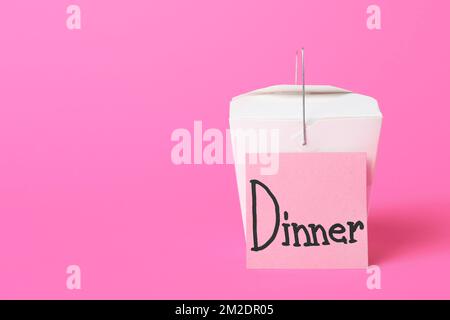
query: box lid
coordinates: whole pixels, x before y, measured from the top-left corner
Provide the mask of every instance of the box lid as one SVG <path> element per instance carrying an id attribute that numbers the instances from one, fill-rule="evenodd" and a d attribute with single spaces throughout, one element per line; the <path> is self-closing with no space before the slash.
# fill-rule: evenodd
<path id="1" fill-rule="evenodd" d="M 299 119 L 302 114 L 302 87 L 299 85 L 275 85 L 246 93 L 233 98 L 230 105 L 230 119 Z M 334 86 L 309 85 L 305 87 L 306 99 L 306 117 L 308 121 L 319 119 L 336 118 L 361 117 L 372 117 L 381 118 L 382 115 L 379 109 L 377 101 L 371 97 L 351 92 Z"/>

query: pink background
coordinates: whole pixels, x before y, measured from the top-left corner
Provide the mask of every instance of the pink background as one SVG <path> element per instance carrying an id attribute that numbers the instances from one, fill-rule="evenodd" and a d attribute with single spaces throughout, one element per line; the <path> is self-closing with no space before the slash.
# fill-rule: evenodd
<path id="1" fill-rule="evenodd" d="M 382 31 L 369 31 L 366 27 L 366 8 L 372 1 L 359 0 L 349 1 L 140 1 L 72 0 L 24 1 L 2 1 L 0 13 L 0 298 L 312 298 L 450 298 L 450 205 L 449 92 L 450 52 L 448 17 L 449 1 L 373 1 L 382 8 Z M 382 269 L 382 290 L 367 290 L 365 271 L 320 270 L 304 271 L 246 270 L 245 265 L 245 244 L 233 166 L 173 166 L 170 157 L 172 130 L 184 127 L 192 130 L 193 120 L 203 120 L 204 127 L 227 128 L 229 99 L 237 94 L 268 85 L 293 82 L 294 52 L 300 45 L 307 48 L 307 83 L 312 84 L 332 84 L 378 98 L 384 117 L 377 169 L 369 219 L 369 261 Z M 69 31 L 66 27 L 66 7 L 73 2 L 82 8 L 82 31 Z M 82 290 L 66 290 L 66 266 L 77 263 L 82 269 Z"/>

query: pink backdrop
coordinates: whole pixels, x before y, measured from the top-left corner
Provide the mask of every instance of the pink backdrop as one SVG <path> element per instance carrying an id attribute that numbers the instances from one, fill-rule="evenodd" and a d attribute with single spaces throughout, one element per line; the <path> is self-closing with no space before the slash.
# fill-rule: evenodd
<path id="1" fill-rule="evenodd" d="M 373 0 L 382 9 L 382 30 L 370 32 L 366 26 L 366 8 L 372 1 L 359 0 L 347 1 L 147 1 L 65 0 L 31 1 L 2 1 L 0 13 L 0 298 L 431 298 L 450 298 L 450 235 L 449 164 L 450 108 L 447 97 L 450 71 L 450 50 L 448 18 L 450 3 L 446 0 L 401 1 Z M 293 82 L 294 52 L 301 45 L 307 49 L 307 81 L 311 84 L 331 84 L 376 97 L 385 116 L 369 219 L 369 262 L 381 266 L 382 290 L 367 290 L 365 270 L 307 271 L 246 270 L 245 265 L 245 245 L 233 165 L 174 166 L 170 158 L 172 130 L 182 127 L 192 130 L 193 120 L 202 120 L 205 128 L 227 129 L 229 100 L 237 94 L 268 85 Z M 82 9 L 82 29 L 71 31 L 66 28 L 66 7 L 73 2 Z M 66 289 L 66 267 L 72 263 L 82 267 L 82 290 Z"/>

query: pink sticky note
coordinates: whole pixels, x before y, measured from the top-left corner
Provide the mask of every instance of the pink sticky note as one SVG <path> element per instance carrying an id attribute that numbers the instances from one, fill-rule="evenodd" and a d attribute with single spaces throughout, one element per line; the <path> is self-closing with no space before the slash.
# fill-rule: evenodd
<path id="1" fill-rule="evenodd" d="M 275 175 L 261 175 L 261 165 L 247 162 L 246 169 L 246 224 L 247 268 L 365 268 L 368 264 L 366 187 L 366 153 L 280 153 L 278 160 L 279 169 Z"/>

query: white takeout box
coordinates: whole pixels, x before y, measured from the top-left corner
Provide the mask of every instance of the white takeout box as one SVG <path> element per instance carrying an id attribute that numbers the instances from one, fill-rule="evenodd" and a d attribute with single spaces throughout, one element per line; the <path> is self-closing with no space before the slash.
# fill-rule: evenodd
<path id="1" fill-rule="evenodd" d="M 302 90 L 300 85 L 277 85 L 245 93 L 233 98 L 230 104 L 230 132 L 233 137 L 232 141 L 240 203 L 245 231 L 246 211 L 246 184 L 245 161 L 236 161 L 239 156 L 238 147 L 244 138 L 236 132 L 244 130 L 279 130 L 279 152 L 365 152 L 367 156 L 367 197 L 369 195 L 374 173 L 378 142 L 382 121 L 382 116 L 377 102 L 374 98 L 331 86 L 318 86 L 314 85 L 306 86 L 306 118 L 307 144 L 303 147 L 302 102 Z M 244 143 L 247 152 L 254 152 L 254 146 Z"/>

